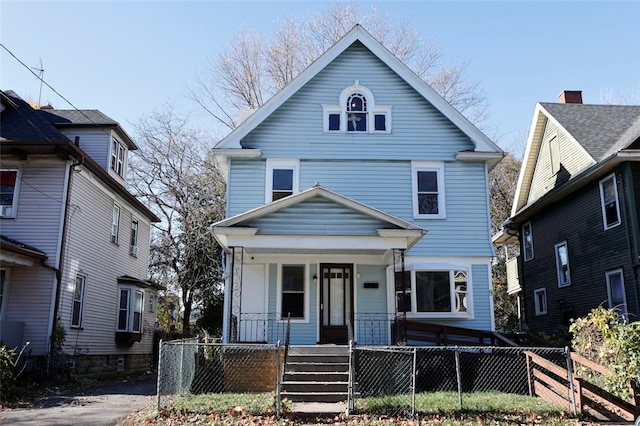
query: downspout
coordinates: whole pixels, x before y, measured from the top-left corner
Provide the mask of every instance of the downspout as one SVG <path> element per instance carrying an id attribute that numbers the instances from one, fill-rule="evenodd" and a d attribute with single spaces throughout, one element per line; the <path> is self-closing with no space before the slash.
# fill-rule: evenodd
<path id="1" fill-rule="evenodd" d="M 50 310 L 49 322 L 51 333 L 49 337 L 49 345 L 48 352 L 50 356 L 54 354 L 54 347 L 53 342 L 58 324 L 57 321 L 61 291 L 62 274 L 64 259 L 64 252 L 66 245 L 67 226 L 69 213 L 68 207 L 71 188 L 71 178 L 75 167 L 84 164 L 84 157 L 80 157 L 80 161 L 73 158 L 76 162 L 71 164 L 67 161 L 66 177 L 63 190 L 65 194 L 64 202 L 62 206 L 63 212 L 62 214 L 63 222 L 59 236 L 60 245 L 57 255 L 57 264 L 55 286 L 55 298 L 52 302 L 52 306 Z"/>

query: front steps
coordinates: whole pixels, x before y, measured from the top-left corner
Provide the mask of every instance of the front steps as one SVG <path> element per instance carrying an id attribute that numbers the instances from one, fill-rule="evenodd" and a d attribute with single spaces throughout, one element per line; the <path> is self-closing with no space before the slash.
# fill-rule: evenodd
<path id="1" fill-rule="evenodd" d="M 348 346 L 320 345 L 318 346 L 296 346 L 290 347 L 285 366 L 285 372 L 282 384 L 283 393 L 286 398 L 294 402 L 322 402 L 335 403 L 347 400 L 349 370 Z"/>

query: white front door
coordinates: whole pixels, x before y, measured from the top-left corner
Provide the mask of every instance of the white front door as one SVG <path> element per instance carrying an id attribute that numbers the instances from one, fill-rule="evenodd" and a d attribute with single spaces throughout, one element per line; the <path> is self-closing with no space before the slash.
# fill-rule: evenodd
<path id="1" fill-rule="evenodd" d="M 265 278 L 265 265 L 243 265 L 242 278 L 241 309 L 238 333 L 239 333 L 238 340 L 241 342 L 267 342 L 268 323 L 267 318 L 267 298 Z"/>

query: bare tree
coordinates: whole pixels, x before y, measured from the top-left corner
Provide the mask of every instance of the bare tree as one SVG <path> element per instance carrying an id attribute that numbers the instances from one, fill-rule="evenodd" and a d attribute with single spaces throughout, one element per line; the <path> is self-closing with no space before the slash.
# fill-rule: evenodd
<path id="1" fill-rule="evenodd" d="M 213 161 L 208 161 L 205 137 L 196 130 L 190 128 L 186 119 L 175 115 L 172 107 L 167 107 L 162 111 L 154 113 L 140 121 L 135 128 L 139 150 L 130 160 L 132 175 L 130 180 L 133 190 L 162 220 L 152 229 L 150 269 L 152 277 L 180 295 L 183 308 L 183 333 L 190 334 L 189 322 L 193 305 L 206 297 L 208 292 L 217 294 L 221 281 L 221 250 L 207 227 L 224 217 L 225 185 Z"/>
<path id="2" fill-rule="evenodd" d="M 511 216 L 511 208 L 515 193 L 521 164 L 512 154 L 508 154 L 489 174 L 489 188 L 491 223 L 492 235 L 498 233 L 502 228 L 502 223 Z M 517 303 L 514 297 L 507 294 L 506 261 L 517 254 L 518 249 L 517 245 L 496 247 L 496 257 L 492 269 L 494 297 L 494 315 L 496 323 L 496 328 L 503 331 L 512 332 L 518 331 L 519 326 L 518 321 Z"/>
<path id="3" fill-rule="evenodd" d="M 238 124 L 237 118 L 244 109 L 256 109 L 291 81 L 323 53 L 357 24 L 361 25 L 445 99 L 477 125 L 485 118 L 487 101 L 477 82 L 469 81 L 465 74 L 465 65 L 445 66 L 441 60 L 441 50 L 433 43 L 422 39 L 421 34 L 408 18 L 395 22 L 372 7 L 368 12 L 363 14 L 356 3 L 336 2 L 331 4 L 319 15 L 305 18 L 289 17 L 280 22 L 274 30 L 271 40 L 267 42 L 254 32 L 248 34 L 243 30 L 231 42 L 227 50 L 210 62 L 208 68 L 197 78 L 194 86 L 190 91 L 191 97 L 208 113 L 228 129 L 234 129 Z"/>

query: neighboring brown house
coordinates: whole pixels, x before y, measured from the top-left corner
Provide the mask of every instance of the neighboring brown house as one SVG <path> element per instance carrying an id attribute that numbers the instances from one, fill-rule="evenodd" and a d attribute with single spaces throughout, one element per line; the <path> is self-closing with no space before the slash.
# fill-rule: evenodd
<path id="1" fill-rule="evenodd" d="M 535 110 L 513 204 L 511 218 L 505 222 L 503 231 L 493 238 L 495 242 L 504 244 L 515 241 L 520 242 L 520 256 L 509 261 L 509 291 L 520 298 L 524 318 L 529 330 L 550 332 L 569 325 L 570 319 L 583 316 L 597 306 L 613 307 L 632 322 L 640 318 L 640 232 L 637 206 L 640 200 L 640 106 L 606 105 L 584 105 L 580 91 L 562 92 L 560 103 L 538 103 Z"/>

